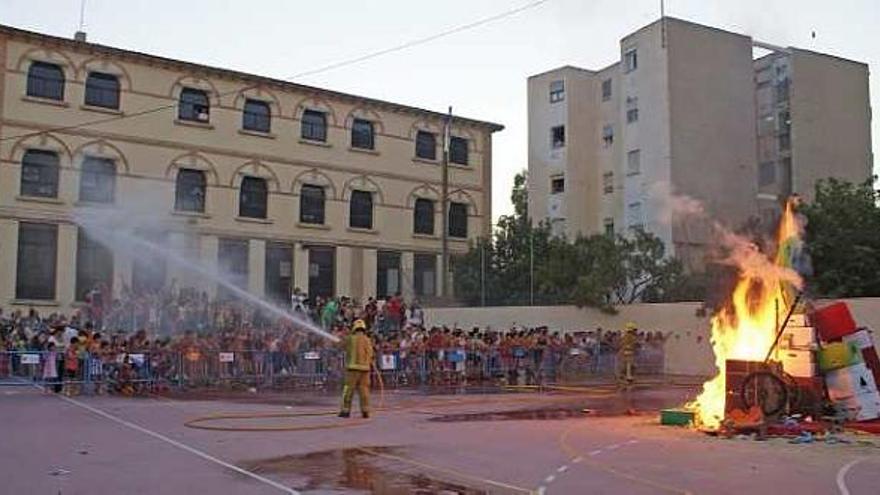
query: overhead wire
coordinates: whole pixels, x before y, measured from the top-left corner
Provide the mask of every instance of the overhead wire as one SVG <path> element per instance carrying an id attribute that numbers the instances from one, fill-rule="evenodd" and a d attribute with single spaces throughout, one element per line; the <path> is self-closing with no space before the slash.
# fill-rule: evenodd
<path id="1" fill-rule="evenodd" d="M 539 6 L 551 0 L 535 0 L 524 5 L 465 24 L 461 25 L 427 36 L 351 58 L 332 63 L 313 69 L 298 73 L 282 80 L 290 82 L 296 79 L 329 71 L 358 63 L 392 53 L 401 51 L 484 25 L 519 13 Z M 155 113 L 178 107 L 178 102 L 168 104 L 129 113 L 102 118 L 76 124 L 55 127 L 38 131 L 3 137 L 0 137 L 0 142 L 21 139 L 56 132 L 61 132 L 108 123 Z M 257 86 L 252 85 L 225 92 L 216 93 L 217 98 L 234 94 Z"/>

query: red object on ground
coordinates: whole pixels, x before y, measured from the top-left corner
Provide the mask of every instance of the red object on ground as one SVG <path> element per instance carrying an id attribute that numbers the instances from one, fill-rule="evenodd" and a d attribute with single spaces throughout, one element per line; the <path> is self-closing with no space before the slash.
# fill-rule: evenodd
<path id="1" fill-rule="evenodd" d="M 851 334 L 857 330 L 857 326 L 852 316 L 846 303 L 842 302 L 836 302 L 815 311 L 810 315 L 809 320 L 817 330 L 823 341 L 831 342 L 840 340 L 843 336 Z"/>
<path id="2" fill-rule="evenodd" d="M 771 436 L 794 437 L 800 436 L 804 432 L 815 434 L 825 433 L 828 427 L 827 423 L 819 422 L 810 422 L 812 423 L 801 422 L 796 425 L 787 427 L 781 423 L 768 425 L 767 430 L 767 434 Z"/>
<path id="3" fill-rule="evenodd" d="M 880 419 L 864 422 L 848 422 L 844 425 L 847 428 L 880 435 Z"/>

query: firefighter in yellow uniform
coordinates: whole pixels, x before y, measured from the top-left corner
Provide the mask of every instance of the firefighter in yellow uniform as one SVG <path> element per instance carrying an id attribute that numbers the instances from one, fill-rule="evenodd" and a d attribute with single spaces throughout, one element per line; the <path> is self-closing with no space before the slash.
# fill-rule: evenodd
<path id="1" fill-rule="evenodd" d="M 620 380 L 627 385 L 632 384 L 634 380 L 633 371 L 635 360 L 637 341 L 637 326 L 633 323 L 627 323 L 625 332 L 622 337 L 619 350 L 620 368 Z"/>
<path id="2" fill-rule="evenodd" d="M 370 414 L 369 404 L 370 382 L 370 372 L 374 357 L 373 343 L 366 333 L 366 325 L 363 320 L 356 320 L 352 327 L 352 332 L 346 337 L 346 373 L 340 417 L 350 417 L 353 396 L 356 390 L 359 398 L 361 413 L 364 418 L 368 418 Z"/>

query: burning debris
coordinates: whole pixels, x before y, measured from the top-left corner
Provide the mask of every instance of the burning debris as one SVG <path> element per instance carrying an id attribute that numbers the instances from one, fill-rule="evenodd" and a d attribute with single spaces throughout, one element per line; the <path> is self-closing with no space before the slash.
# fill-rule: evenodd
<path id="1" fill-rule="evenodd" d="M 725 261 L 738 269 L 739 277 L 727 303 L 711 318 L 711 338 L 718 374 L 704 384 L 701 394 L 683 409 L 693 413 L 693 424 L 705 431 L 735 431 L 752 430 L 765 435 L 769 421 L 787 414 L 801 413 L 803 418 L 818 418 L 822 415 L 825 396 L 829 398 L 844 419 L 862 421 L 880 418 L 880 395 L 875 387 L 880 375 L 880 365 L 870 332 L 857 329 L 845 305 L 840 302 L 812 312 L 810 303 L 802 301 L 803 277 L 811 274 L 811 265 L 804 249 L 803 236 L 804 221 L 796 212 L 798 198 L 788 200 L 778 228 L 773 254 L 764 253 L 748 240 L 722 230 L 721 238 L 730 251 Z"/>

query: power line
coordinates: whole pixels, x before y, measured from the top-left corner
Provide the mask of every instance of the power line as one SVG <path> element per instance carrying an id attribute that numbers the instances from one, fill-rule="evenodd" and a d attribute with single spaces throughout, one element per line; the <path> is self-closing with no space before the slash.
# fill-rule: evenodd
<path id="1" fill-rule="evenodd" d="M 321 73 L 368 60 L 417 46 L 502 19 L 539 6 L 551 0 L 536 0 L 519 7 L 515 8 L 431 35 L 406 42 L 395 46 L 326 65 L 322 67 L 302 72 L 285 79 L 287 81 Z M 0 143 L 9 140 L 26 138 L 54 132 L 60 132 L 98 125 L 159 112 L 177 107 L 177 102 L 164 105 L 131 113 L 98 119 L 77 124 L 62 126 L 44 130 L 5 137 L 0 137 Z M 217 98 L 238 93 L 251 87 L 246 87 L 217 94 Z"/>

